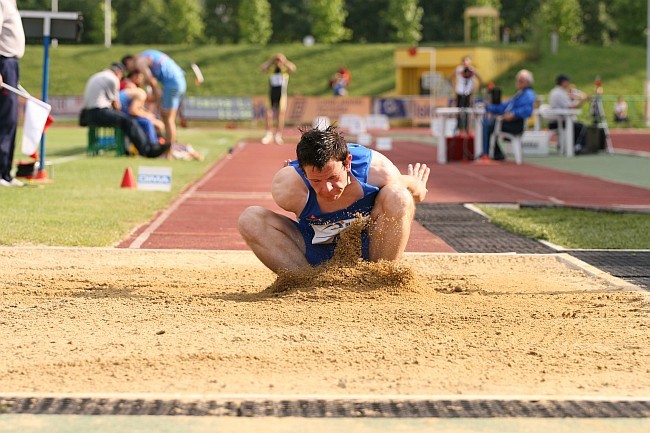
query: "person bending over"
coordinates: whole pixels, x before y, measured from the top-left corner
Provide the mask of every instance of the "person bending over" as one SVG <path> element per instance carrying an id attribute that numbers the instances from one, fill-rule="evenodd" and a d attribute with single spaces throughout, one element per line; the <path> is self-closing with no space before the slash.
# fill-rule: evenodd
<path id="1" fill-rule="evenodd" d="M 321 264 L 332 258 L 338 235 L 361 215 L 369 223 L 362 233 L 362 258 L 372 261 L 386 260 L 395 261 L 400 259 L 406 247 L 415 211 L 415 203 L 424 200 L 427 192 L 426 184 L 431 170 L 424 164 L 408 165 L 407 174 L 401 174 L 395 165 L 383 154 L 356 144 L 348 144 L 335 125 L 323 130 L 309 127 L 301 129 L 302 135 L 297 147 L 297 160 L 291 161 L 275 174 L 272 184 L 272 195 L 275 202 L 283 209 L 296 215 L 296 220 L 259 206 L 250 206 L 240 215 L 238 225 L 241 235 L 262 263 L 276 273 L 283 270 L 295 270 Z"/>
<path id="2" fill-rule="evenodd" d="M 181 67 L 171 58 L 166 54 L 157 50 L 146 50 L 136 56 L 130 54 L 123 57 L 122 62 L 130 73 L 138 71 L 143 73 L 146 84 L 151 86 L 153 95 L 165 126 L 165 138 L 168 143 L 176 143 L 176 119 L 182 98 L 187 89 L 185 74 Z"/>

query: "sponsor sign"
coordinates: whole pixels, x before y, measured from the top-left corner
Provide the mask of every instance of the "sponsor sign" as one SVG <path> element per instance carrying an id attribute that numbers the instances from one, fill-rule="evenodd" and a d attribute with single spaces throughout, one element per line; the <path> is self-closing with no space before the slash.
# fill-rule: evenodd
<path id="1" fill-rule="evenodd" d="M 202 97 L 188 96 L 183 98 L 182 107 L 182 114 L 185 119 L 224 120 L 236 121 L 243 120 L 250 120 L 254 119 L 253 103 L 252 99 L 248 97 Z"/>
<path id="2" fill-rule="evenodd" d="M 170 191 L 172 182 L 172 167 L 167 167 L 138 166 L 137 187 L 138 190 L 154 191 Z"/>
<path id="3" fill-rule="evenodd" d="M 371 113 L 371 97 L 352 97 L 348 96 L 340 97 L 290 96 L 287 100 L 287 107 L 285 119 L 287 124 L 311 124 L 318 117 L 328 117 L 332 123 L 337 122 L 340 116 L 347 114 L 352 114 L 364 117 Z M 255 120 L 264 120 L 268 106 L 268 98 L 264 97 L 253 97 Z"/>

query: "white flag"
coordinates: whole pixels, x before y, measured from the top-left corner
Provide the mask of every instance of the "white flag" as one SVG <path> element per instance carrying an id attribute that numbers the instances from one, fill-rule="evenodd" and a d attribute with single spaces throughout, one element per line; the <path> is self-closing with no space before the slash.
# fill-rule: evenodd
<path id="1" fill-rule="evenodd" d="M 32 155 L 36 153 L 39 147 L 42 136 L 52 107 L 46 103 L 32 98 L 26 99 L 23 130 L 22 153 L 26 155 Z"/>

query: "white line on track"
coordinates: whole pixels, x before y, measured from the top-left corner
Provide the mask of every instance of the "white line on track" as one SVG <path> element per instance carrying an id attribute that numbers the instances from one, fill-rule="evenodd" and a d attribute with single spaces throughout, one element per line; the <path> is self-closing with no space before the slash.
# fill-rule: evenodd
<path id="1" fill-rule="evenodd" d="M 148 240 L 152 233 L 160 227 L 170 216 L 183 203 L 189 198 L 214 175 L 220 171 L 230 158 L 228 157 L 224 157 L 218 162 L 196 182 L 184 191 L 182 192 L 180 196 L 151 223 L 128 247 L 130 249 L 138 249 Z"/>
<path id="2" fill-rule="evenodd" d="M 536 197 L 544 199 L 548 199 L 554 203 L 560 204 L 564 204 L 564 201 L 552 196 L 543 195 L 528 189 L 515 186 L 509 183 L 492 179 L 488 177 L 474 173 L 468 172 L 458 169 L 450 168 L 455 171 L 456 171 L 461 175 L 467 175 L 472 176 L 476 178 L 482 182 L 492 184 L 506 188 L 515 191 L 520 192 Z"/>

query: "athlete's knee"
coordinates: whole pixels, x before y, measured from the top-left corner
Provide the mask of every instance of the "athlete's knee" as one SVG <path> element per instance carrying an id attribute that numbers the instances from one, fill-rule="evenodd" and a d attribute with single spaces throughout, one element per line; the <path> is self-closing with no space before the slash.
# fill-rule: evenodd
<path id="1" fill-rule="evenodd" d="M 393 217 L 413 217 L 415 210 L 415 202 L 410 192 L 405 188 L 399 185 L 388 185 L 381 189 L 377 197 L 376 204 L 377 209 L 385 215 Z"/>
<path id="2" fill-rule="evenodd" d="M 238 219 L 238 229 L 241 235 L 246 239 L 251 239 L 258 236 L 262 227 L 263 227 L 266 213 L 268 210 L 260 206 L 250 206 L 241 213 Z"/>

